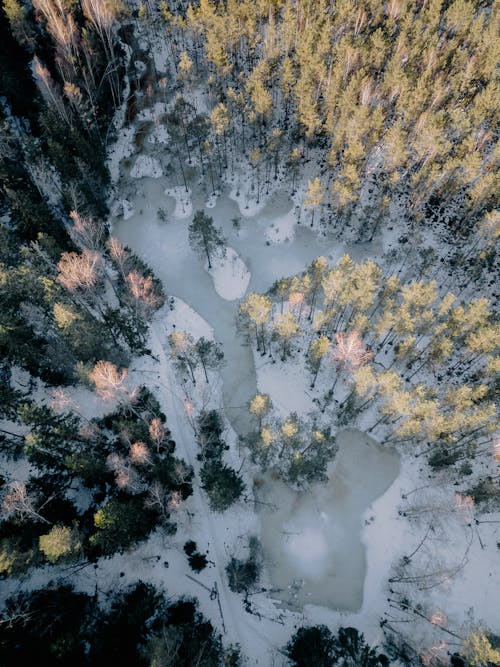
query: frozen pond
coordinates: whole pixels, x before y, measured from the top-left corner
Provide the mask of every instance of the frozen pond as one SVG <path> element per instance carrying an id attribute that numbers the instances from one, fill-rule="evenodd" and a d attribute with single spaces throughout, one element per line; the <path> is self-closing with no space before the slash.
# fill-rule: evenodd
<path id="1" fill-rule="evenodd" d="M 355 430 L 347 430 L 339 433 L 337 439 L 339 450 L 329 470 L 329 480 L 326 485 L 316 484 L 303 493 L 296 492 L 269 475 L 256 478 L 254 489 L 262 525 L 261 536 L 265 559 L 273 588 L 272 596 L 282 601 L 284 606 L 299 610 L 306 604 L 316 604 L 339 610 L 356 611 L 362 606 L 365 574 L 365 551 L 361 538 L 363 515 L 372 502 L 387 490 L 399 473 L 399 454 L 383 448 L 367 435 Z"/>
<path id="2" fill-rule="evenodd" d="M 289 607 L 299 608 L 308 603 L 322 605 L 341 610 L 358 610 L 362 604 L 365 573 L 365 550 L 360 537 L 362 515 L 371 503 L 391 485 L 399 471 L 399 455 L 382 448 L 369 437 L 357 431 L 344 431 L 338 436 L 339 451 L 331 467 L 327 485 L 315 485 L 306 493 L 297 493 L 269 475 L 256 480 L 256 498 L 267 505 L 258 504 L 262 525 L 262 539 L 266 562 L 274 590 L 273 596 Z M 236 325 L 239 301 L 223 299 L 215 290 L 212 278 L 188 244 L 188 227 L 193 211 L 205 208 L 207 193 L 198 185 L 191 181 L 190 201 L 185 207 L 165 192 L 171 185 L 164 176 L 156 178 L 146 177 L 128 185 L 129 193 L 120 193 L 128 199 L 126 220 L 120 215 L 113 219 L 113 234 L 148 263 L 163 283 L 167 294 L 181 298 L 213 327 L 215 337 L 223 346 L 225 361 L 222 371 L 224 407 L 235 431 L 242 435 L 254 427 L 246 406 L 257 391 L 257 380 L 252 352 Z M 241 216 L 237 203 L 227 196 L 220 196 L 213 206 L 205 210 L 223 230 L 229 246 L 235 249 L 251 273 L 247 292 L 267 290 L 276 279 L 302 271 L 320 253 L 333 262 L 346 252 L 359 259 L 378 250 L 375 245 L 349 247 L 317 240 L 316 234 L 306 225 L 296 225 L 291 238 L 280 243 L 265 242 L 276 234 L 275 222 L 291 216 L 293 203 L 285 191 L 277 191 L 256 216 Z M 159 208 L 164 209 L 166 220 L 159 220 Z"/>
<path id="3" fill-rule="evenodd" d="M 128 184 L 130 193 L 121 193 L 130 203 L 130 210 L 125 219 L 121 216 L 113 218 L 113 234 L 148 263 L 163 283 L 167 294 L 180 298 L 200 314 L 214 329 L 215 337 L 223 346 L 225 362 L 221 370 L 223 382 L 223 397 L 227 415 L 237 433 L 244 434 L 251 429 L 251 420 L 247 408 L 248 403 L 258 390 L 252 353 L 243 336 L 235 329 L 239 302 L 223 300 L 217 293 L 211 277 L 204 268 L 199 258 L 191 249 L 188 242 L 188 226 L 192 216 L 180 218 L 174 216 L 175 200 L 164 192 L 172 185 L 166 177 L 154 178 L 147 177 Z M 294 237 L 282 243 L 266 243 L 266 234 L 275 222 L 291 212 L 293 203 L 287 192 L 279 191 L 274 194 L 260 212 L 253 216 L 241 216 L 237 203 L 227 196 L 219 196 L 214 207 L 206 208 L 207 194 L 200 185 L 190 181 L 192 210 L 203 210 L 214 219 L 216 226 L 221 227 L 229 245 L 237 251 L 251 273 L 247 293 L 267 291 L 275 280 L 301 271 L 320 254 L 334 261 L 347 251 L 355 258 L 377 250 L 374 243 L 347 247 L 337 243 L 319 242 L 315 233 L 306 224 L 296 225 Z M 158 220 L 158 211 L 161 207 L 167 216 L 167 222 Z M 240 221 L 237 228 L 232 224 L 235 217 Z"/>
<path id="4" fill-rule="evenodd" d="M 247 405 L 258 389 L 252 353 L 243 336 L 236 331 L 236 323 L 239 301 L 227 301 L 217 294 L 211 277 L 204 268 L 199 258 L 189 247 L 187 229 L 191 218 L 181 219 L 173 217 L 174 199 L 164 194 L 167 184 L 166 179 L 143 178 L 137 183 L 138 193 L 128 198 L 135 212 L 124 220 L 121 216 L 113 219 L 113 234 L 148 263 L 163 283 L 167 294 L 179 297 L 200 314 L 214 329 L 216 340 L 222 343 L 226 362 L 221 369 L 225 409 L 236 433 L 246 433 L 252 427 Z M 274 218 L 290 211 L 293 202 L 283 193 L 277 193 L 259 215 L 241 218 L 239 229 L 233 227 L 231 218 L 240 218 L 238 205 L 227 197 L 219 197 L 215 207 L 205 210 L 223 230 L 230 246 L 238 252 L 252 274 L 247 292 L 267 290 L 276 279 L 300 271 L 324 250 L 318 242 L 314 233 L 308 228 L 300 226 L 294 240 L 285 243 L 266 245 L 264 232 Z M 193 210 L 204 209 L 206 194 L 193 186 Z M 159 207 L 165 210 L 169 222 L 159 221 L 157 214 Z"/>

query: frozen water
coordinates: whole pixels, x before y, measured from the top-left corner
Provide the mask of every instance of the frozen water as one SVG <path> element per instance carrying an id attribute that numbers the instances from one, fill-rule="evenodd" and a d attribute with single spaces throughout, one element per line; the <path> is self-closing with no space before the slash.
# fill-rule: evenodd
<path id="1" fill-rule="evenodd" d="M 325 484 L 315 484 L 305 492 L 294 491 L 270 474 L 257 479 L 255 489 L 262 526 L 261 538 L 273 588 L 273 596 L 281 600 L 285 606 L 295 609 L 307 604 L 315 604 L 345 611 L 355 611 L 361 608 L 366 567 L 364 546 L 361 540 L 362 516 L 371 504 L 388 489 L 399 473 L 399 457 L 396 452 L 382 447 L 367 435 L 355 430 L 348 430 L 338 434 L 339 451 L 329 470 L 329 481 Z"/>

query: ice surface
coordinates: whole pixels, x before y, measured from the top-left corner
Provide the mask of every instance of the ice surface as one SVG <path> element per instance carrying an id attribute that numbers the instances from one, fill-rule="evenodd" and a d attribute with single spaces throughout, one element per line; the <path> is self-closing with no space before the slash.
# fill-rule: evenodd
<path id="1" fill-rule="evenodd" d="M 347 430 L 339 433 L 337 439 L 339 450 L 329 470 L 328 484 L 315 484 L 305 492 L 294 491 L 270 475 L 265 475 L 259 480 L 255 490 L 259 501 L 262 529 L 261 538 L 274 589 L 279 589 L 274 595 L 291 608 L 301 608 L 306 604 L 317 604 L 339 610 L 355 611 L 362 606 L 366 566 L 365 549 L 361 539 L 362 515 L 371 503 L 384 493 L 399 474 L 399 455 L 392 450 L 384 449 L 368 436 L 356 430 Z"/>

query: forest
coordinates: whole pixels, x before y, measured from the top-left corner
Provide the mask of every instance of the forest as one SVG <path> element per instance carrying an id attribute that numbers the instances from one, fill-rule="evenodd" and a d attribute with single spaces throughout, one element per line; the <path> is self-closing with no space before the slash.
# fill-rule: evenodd
<path id="1" fill-rule="evenodd" d="M 494 667 L 500 664 L 498 593 L 500 589 L 499 262 L 500 213 L 498 209 L 499 0 L 0 0 L 0 663 L 4 665 L 194 667 Z"/>

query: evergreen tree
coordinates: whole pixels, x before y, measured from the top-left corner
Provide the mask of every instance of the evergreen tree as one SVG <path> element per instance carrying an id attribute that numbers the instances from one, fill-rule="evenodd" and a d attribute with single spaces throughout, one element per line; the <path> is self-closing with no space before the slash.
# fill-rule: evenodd
<path id="1" fill-rule="evenodd" d="M 204 254 L 207 260 L 209 269 L 213 268 L 211 261 L 215 253 L 220 252 L 223 248 L 225 242 L 219 230 L 214 226 L 212 217 L 206 216 L 202 211 L 197 211 L 194 216 L 193 220 L 189 226 L 189 241 L 192 247 L 198 252 Z"/>

